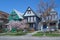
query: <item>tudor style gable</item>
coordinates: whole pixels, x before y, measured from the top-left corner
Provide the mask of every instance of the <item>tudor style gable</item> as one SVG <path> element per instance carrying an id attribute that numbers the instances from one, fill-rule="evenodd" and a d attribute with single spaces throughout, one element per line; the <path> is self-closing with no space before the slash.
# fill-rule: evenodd
<path id="1" fill-rule="evenodd" d="M 24 14 L 24 16 L 35 16 L 35 14 L 31 8 L 29 6 Z"/>
<path id="2" fill-rule="evenodd" d="M 34 11 L 29 7 L 28 7 L 26 11 L 23 16 L 25 16 L 23 17 L 28 20 L 26 21 L 29 23 L 34 23 L 38 21 L 38 17 Z"/>

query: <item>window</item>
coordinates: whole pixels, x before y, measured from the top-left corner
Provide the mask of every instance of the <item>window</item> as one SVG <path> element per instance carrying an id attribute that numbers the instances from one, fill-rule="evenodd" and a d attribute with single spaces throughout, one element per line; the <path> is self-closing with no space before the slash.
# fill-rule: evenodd
<path id="1" fill-rule="evenodd" d="M 29 16 L 28 18 L 28 22 L 30 22 L 31 18 Z"/>
<path id="2" fill-rule="evenodd" d="M 57 15 L 55 15 L 55 19 L 57 19 Z"/>
<path id="3" fill-rule="evenodd" d="M 28 14 L 31 14 L 31 12 L 32 11 L 28 10 Z"/>
<path id="4" fill-rule="evenodd" d="M 34 21 L 36 22 L 36 17 L 34 17 Z"/>
<path id="5" fill-rule="evenodd" d="M 42 16 L 42 21 L 45 22 L 45 20 Z"/>
<path id="6" fill-rule="evenodd" d="M 46 20 L 48 20 L 48 16 L 47 15 Z"/>
<path id="7" fill-rule="evenodd" d="M 16 18 L 16 15 L 18 14 L 12 14 L 10 15 L 14 18 Z"/>
<path id="8" fill-rule="evenodd" d="M 36 22 L 36 17 L 28 17 L 28 22 Z"/>
<path id="9" fill-rule="evenodd" d="M 52 16 L 52 20 L 55 20 L 55 16 L 53 14 Z"/>
<path id="10" fill-rule="evenodd" d="M 49 16 L 49 21 L 51 18 L 51 16 Z"/>
<path id="11" fill-rule="evenodd" d="M 56 25 L 56 23 L 50 23 L 51 27 L 53 25 Z"/>
<path id="12" fill-rule="evenodd" d="M 11 16 L 16 16 L 18 14 L 11 14 Z"/>
<path id="13" fill-rule="evenodd" d="M 33 17 L 31 17 L 31 22 L 33 22 Z"/>

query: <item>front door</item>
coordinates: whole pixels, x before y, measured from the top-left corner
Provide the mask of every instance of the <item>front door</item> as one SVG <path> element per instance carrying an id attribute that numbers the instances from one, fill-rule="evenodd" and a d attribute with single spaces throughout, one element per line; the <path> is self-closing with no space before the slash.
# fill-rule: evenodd
<path id="1" fill-rule="evenodd" d="M 30 28 L 33 28 L 33 24 L 30 24 Z"/>
<path id="2" fill-rule="evenodd" d="M 30 24 L 30 29 L 36 29 L 35 24 L 33 23 Z"/>
<path id="3" fill-rule="evenodd" d="M 58 29 L 60 29 L 60 22 L 58 25 Z"/>
<path id="4" fill-rule="evenodd" d="M 47 24 L 45 22 L 43 25 L 43 29 L 46 29 L 47 28 Z"/>

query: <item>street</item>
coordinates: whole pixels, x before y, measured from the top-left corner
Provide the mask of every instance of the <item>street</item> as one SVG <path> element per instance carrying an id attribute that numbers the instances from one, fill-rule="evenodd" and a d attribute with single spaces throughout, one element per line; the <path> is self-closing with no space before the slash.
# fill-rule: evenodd
<path id="1" fill-rule="evenodd" d="M 0 40 L 60 40 L 60 37 L 35 37 L 29 36 L 31 37 L 27 36 L 0 36 Z"/>

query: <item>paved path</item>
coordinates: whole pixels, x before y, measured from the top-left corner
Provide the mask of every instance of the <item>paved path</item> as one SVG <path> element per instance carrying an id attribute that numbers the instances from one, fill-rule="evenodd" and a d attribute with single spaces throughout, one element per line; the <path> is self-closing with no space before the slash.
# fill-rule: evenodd
<path id="1" fill-rule="evenodd" d="M 60 37 L 34 37 L 22 36 L 0 36 L 0 40 L 60 40 Z"/>
<path id="2" fill-rule="evenodd" d="M 23 36 L 30 36 L 28 37 L 32 36 L 32 35 L 37 33 L 38 32 L 40 31 L 34 31 L 36 32 L 28 33 L 25 35 Z"/>

